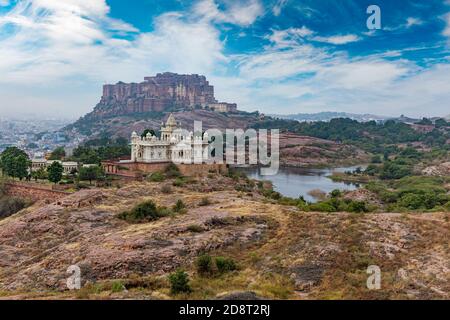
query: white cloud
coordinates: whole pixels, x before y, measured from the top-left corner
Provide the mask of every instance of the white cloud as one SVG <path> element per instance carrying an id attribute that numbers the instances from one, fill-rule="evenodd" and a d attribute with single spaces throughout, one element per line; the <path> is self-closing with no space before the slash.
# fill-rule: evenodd
<path id="1" fill-rule="evenodd" d="M 443 32 L 444 35 L 450 37 L 450 13 L 448 13 L 445 17 L 446 25 L 447 23 L 446 27 Z"/>
<path id="2" fill-rule="evenodd" d="M 418 18 L 410 17 L 408 19 L 407 17 L 406 27 L 409 28 L 416 25 L 422 25 L 423 23 L 423 21 Z"/>
<path id="3" fill-rule="evenodd" d="M 57 86 L 61 90 L 66 90 L 66 95 L 62 96 L 57 92 L 49 93 L 59 102 L 50 104 L 47 110 L 52 109 L 57 105 L 66 107 L 68 112 L 79 114 L 89 111 L 98 100 L 102 82 L 139 81 L 145 76 L 164 71 L 174 71 L 182 73 L 197 73 L 210 74 L 220 66 L 226 59 L 222 53 L 223 47 L 218 30 L 208 21 L 187 19 L 182 13 L 172 13 L 159 16 L 154 22 L 154 31 L 147 33 L 138 33 L 134 27 L 122 21 L 108 18 L 109 8 L 104 0 L 92 0 L 84 2 L 73 0 L 37 0 L 21 2 L 5 16 L 0 16 L 0 30 L 6 26 L 14 26 L 15 32 L 8 37 L 0 40 L 0 96 L 11 89 L 11 85 L 36 95 L 44 88 Z M 30 105 L 18 94 L 17 98 L 8 100 L 9 105 L 1 104 L 0 113 L 10 110 L 12 105 L 26 110 Z M 77 101 L 86 101 L 89 94 L 90 104 L 84 104 L 81 110 Z M 44 98 L 35 101 L 46 101 Z M 117 37 L 124 34 L 129 36 Z"/>
<path id="4" fill-rule="evenodd" d="M 287 47 L 295 45 L 300 41 L 302 41 L 306 38 L 314 34 L 315 33 L 304 26 L 300 28 L 292 28 L 281 30 L 272 30 L 272 33 L 265 38 L 267 39 L 278 47 Z"/>
<path id="5" fill-rule="evenodd" d="M 272 30 L 272 33 L 268 36 L 266 38 L 279 47 L 294 46 L 298 43 L 307 40 L 326 43 L 334 45 L 341 45 L 353 42 L 359 41 L 362 39 L 356 35 L 352 34 L 344 35 L 337 35 L 325 37 L 316 35 L 316 33 L 310 29 L 304 26 L 300 28 L 291 28 L 280 30 Z"/>
<path id="6" fill-rule="evenodd" d="M 10 4 L 10 0 L 0 0 L 0 6 L 8 6 Z"/>
<path id="7" fill-rule="evenodd" d="M 272 10 L 272 11 L 275 16 L 279 16 L 280 15 L 283 8 L 283 7 L 287 4 L 288 0 L 278 0 L 276 4 L 274 6 Z"/>
<path id="8" fill-rule="evenodd" d="M 444 101 L 450 101 L 450 65 L 438 65 L 428 70 L 422 70 L 413 63 L 402 59 L 399 52 L 386 52 L 364 57 L 349 57 L 345 51 L 337 51 L 335 46 L 319 46 L 318 42 L 337 45 L 360 40 L 357 35 L 339 35 L 324 37 L 305 27 L 272 30 L 265 38 L 269 43 L 258 52 L 236 55 L 225 55 L 218 24 L 231 23 L 246 27 L 264 13 L 260 1 L 230 2 L 222 11 L 213 0 L 202 0 L 189 12 L 174 12 L 161 15 L 154 20 L 152 32 L 141 33 L 128 23 L 108 17 L 109 8 L 104 0 L 79 1 L 75 0 L 30 0 L 20 2 L 8 13 L 0 17 L 0 31 L 6 26 L 14 26 L 14 34 L 0 40 L 0 93 L 8 103 L 0 105 L 0 113 L 22 110 L 54 113 L 64 107 L 64 114 L 80 115 L 91 110 L 99 98 L 102 82 L 139 81 L 145 76 L 164 71 L 205 74 L 215 87 L 217 99 L 238 103 L 242 109 L 276 113 L 292 113 L 337 110 L 395 115 L 402 113 L 413 115 L 444 115 L 450 107 Z M 446 33 L 450 37 L 450 13 Z M 229 76 L 231 68 L 237 74 Z"/>
<path id="9" fill-rule="evenodd" d="M 356 35 L 350 34 L 346 35 L 339 35 L 326 37 L 318 36 L 317 36 L 311 39 L 319 42 L 323 42 L 335 45 L 341 45 L 361 40 L 361 38 Z"/>
<path id="10" fill-rule="evenodd" d="M 384 114 L 395 116 L 402 113 L 414 116 L 444 115 L 450 107 L 444 103 L 450 100 L 450 73 L 445 73 L 450 69 L 450 65 L 439 65 L 430 70 L 421 69 L 413 62 L 401 59 L 401 55 L 392 52 L 380 53 L 363 57 L 350 57 L 343 51 L 332 51 L 325 47 L 320 48 L 307 41 L 293 41 L 295 30 L 275 30 L 267 37 L 273 43 L 258 54 L 239 56 L 239 76 L 225 80 L 221 78 L 214 79 L 221 85 L 218 92 L 227 94 L 224 99 L 233 100 L 233 98 L 249 110 L 259 109 L 269 113 L 283 113 L 316 112 L 326 110 L 346 111 L 350 112 Z M 311 33 L 297 30 L 303 36 L 311 38 Z"/>
<path id="11" fill-rule="evenodd" d="M 199 16 L 209 21 L 213 21 L 219 23 L 230 23 L 245 27 L 251 25 L 260 16 L 264 13 L 263 7 L 259 0 L 253 0 L 235 1 L 227 3 L 228 5 L 225 11 L 221 11 L 218 4 L 213 0 L 201 0 L 194 6 L 194 12 Z"/>

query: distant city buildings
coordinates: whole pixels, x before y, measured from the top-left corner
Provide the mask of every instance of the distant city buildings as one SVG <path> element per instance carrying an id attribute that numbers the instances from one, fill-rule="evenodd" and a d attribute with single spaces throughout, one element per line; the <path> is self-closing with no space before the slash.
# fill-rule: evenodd
<path id="1" fill-rule="evenodd" d="M 68 120 L 51 120 L 29 119 L 10 119 L 0 118 L 0 153 L 8 147 L 15 146 L 23 150 L 28 154 L 30 158 L 45 158 L 46 155 L 58 147 L 64 147 L 67 154 L 71 154 L 73 149 L 78 146 L 79 143 L 83 141 L 84 137 L 79 134 L 74 134 L 69 137 L 59 130 L 71 122 Z"/>

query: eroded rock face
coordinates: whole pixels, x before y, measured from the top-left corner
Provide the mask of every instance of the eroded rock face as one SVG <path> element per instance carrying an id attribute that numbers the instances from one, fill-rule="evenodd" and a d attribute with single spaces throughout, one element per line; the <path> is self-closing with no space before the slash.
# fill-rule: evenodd
<path id="1" fill-rule="evenodd" d="M 103 95 L 100 102 L 96 107 L 91 115 L 95 117 L 114 116 L 136 113 L 142 113 L 155 111 L 162 112 L 174 107 L 185 107 L 204 106 L 218 102 L 214 97 L 214 87 L 208 82 L 204 76 L 196 75 L 183 75 L 172 73 L 161 73 L 151 77 L 146 77 L 144 82 L 138 83 L 126 83 L 120 82 L 114 85 L 104 85 L 103 90 Z"/>

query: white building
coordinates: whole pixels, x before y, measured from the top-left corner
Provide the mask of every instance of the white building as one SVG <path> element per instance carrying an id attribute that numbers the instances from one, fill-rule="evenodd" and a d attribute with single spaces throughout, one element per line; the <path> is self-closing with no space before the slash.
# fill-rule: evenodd
<path id="1" fill-rule="evenodd" d="M 67 161 L 69 162 L 64 162 L 57 160 L 36 159 L 32 159 L 32 163 L 31 170 L 33 172 L 37 171 L 42 168 L 47 169 L 52 163 L 56 161 L 62 164 L 64 170 L 64 174 L 70 174 L 73 172 L 78 171 L 79 165 L 77 162 L 73 162 Z"/>
<path id="2" fill-rule="evenodd" d="M 174 116 L 171 113 L 165 125 L 162 122 L 161 133 L 161 137 L 159 138 L 149 133 L 144 137 L 141 137 L 134 131 L 131 138 L 131 162 L 153 163 L 160 162 L 170 162 L 190 164 L 195 163 L 204 163 L 208 158 L 208 137 L 207 133 L 198 133 L 195 134 L 179 128 Z"/>

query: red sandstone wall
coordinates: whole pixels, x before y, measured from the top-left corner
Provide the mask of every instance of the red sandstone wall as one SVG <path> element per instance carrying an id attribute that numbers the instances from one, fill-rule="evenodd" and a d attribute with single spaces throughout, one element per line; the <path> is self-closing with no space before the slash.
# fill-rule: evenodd
<path id="1" fill-rule="evenodd" d="M 140 180 L 142 174 L 150 174 L 158 171 L 163 172 L 170 162 L 152 163 L 144 163 L 140 162 L 128 163 L 120 163 L 104 162 L 103 165 L 107 173 L 124 177 L 125 178 L 133 178 L 136 180 Z M 176 164 L 182 175 L 189 176 L 196 176 L 208 174 L 210 172 L 225 173 L 227 172 L 227 168 L 225 164 Z M 113 164 L 114 164 L 115 171 L 108 171 L 107 166 Z"/>
<path id="2" fill-rule="evenodd" d="M 6 193 L 7 195 L 30 199 L 33 201 L 46 200 L 55 201 L 60 199 L 70 194 L 62 191 L 53 190 L 48 188 L 42 187 L 36 185 L 25 183 L 6 183 Z"/>
<path id="3" fill-rule="evenodd" d="M 179 169 L 182 175 L 189 176 L 196 176 L 203 175 L 207 174 L 211 172 L 222 173 L 226 173 L 227 171 L 226 165 L 222 164 L 178 164 L 177 166 Z"/>

